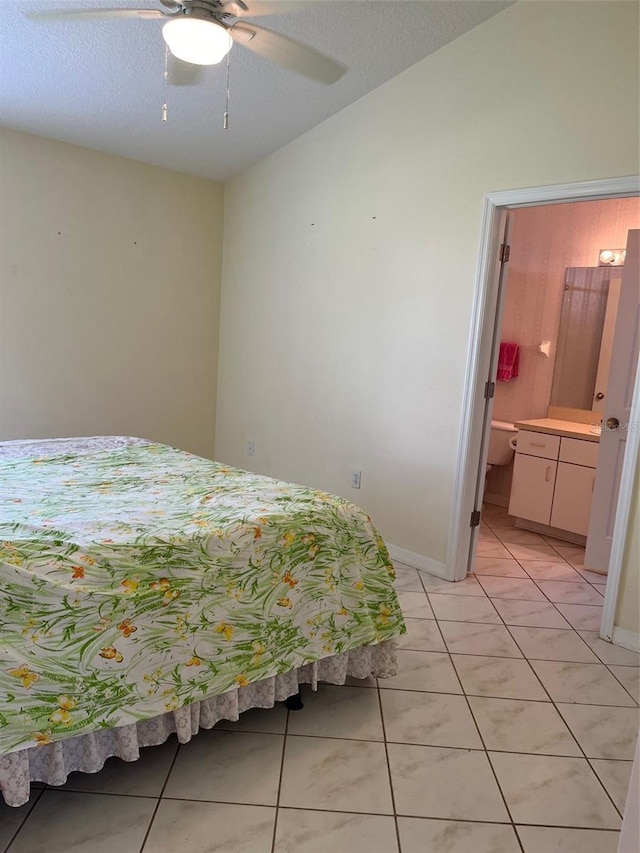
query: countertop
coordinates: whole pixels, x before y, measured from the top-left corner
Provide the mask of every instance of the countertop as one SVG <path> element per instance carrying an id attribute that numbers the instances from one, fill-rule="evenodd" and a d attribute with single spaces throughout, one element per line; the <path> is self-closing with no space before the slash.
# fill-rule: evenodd
<path id="1" fill-rule="evenodd" d="M 587 440 L 595 442 L 599 442 L 600 434 L 593 432 L 594 426 L 587 424 L 549 418 L 516 421 L 515 426 L 520 429 L 536 432 L 559 435 L 561 436 Z M 598 420 L 598 413 L 594 413 L 594 422 Z"/>

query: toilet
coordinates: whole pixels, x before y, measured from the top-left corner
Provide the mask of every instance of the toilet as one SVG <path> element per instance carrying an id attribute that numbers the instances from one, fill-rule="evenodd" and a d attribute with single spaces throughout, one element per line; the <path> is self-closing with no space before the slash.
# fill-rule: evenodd
<path id="1" fill-rule="evenodd" d="M 518 431 L 513 423 L 496 420 L 492 420 L 491 425 L 486 470 L 487 474 L 493 466 L 499 466 L 508 465 L 513 460 L 515 439 Z"/>

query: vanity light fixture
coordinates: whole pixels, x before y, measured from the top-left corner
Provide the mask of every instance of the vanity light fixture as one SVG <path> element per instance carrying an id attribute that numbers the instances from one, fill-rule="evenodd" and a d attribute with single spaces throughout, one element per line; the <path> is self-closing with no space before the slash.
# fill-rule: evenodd
<path id="1" fill-rule="evenodd" d="M 606 249 L 601 251 L 600 249 L 598 265 L 601 266 L 620 266 L 624 265 L 626 250 L 624 249 Z"/>

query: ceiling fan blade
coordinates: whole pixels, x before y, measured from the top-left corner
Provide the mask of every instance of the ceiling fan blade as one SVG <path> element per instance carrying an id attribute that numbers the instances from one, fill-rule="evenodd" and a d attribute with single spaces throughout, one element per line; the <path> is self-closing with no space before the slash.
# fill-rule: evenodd
<path id="1" fill-rule="evenodd" d="M 288 14 L 310 8 L 309 0 L 245 0 L 222 0 L 223 11 L 236 17 L 241 18 L 250 18 L 263 16 Z"/>
<path id="2" fill-rule="evenodd" d="M 169 52 L 168 56 L 167 75 L 167 81 L 169 85 L 182 86 L 196 85 L 203 81 L 205 66 L 189 63 L 179 59 Z"/>
<path id="3" fill-rule="evenodd" d="M 27 18 L 36 21 L 45 21 L 50 20 L 54 21 L 122 18 L 157 19 L 173 16 L 158 10 L 148 9 L 108 8 L 102 9 L 72 10 L 66 10 L 27 13 Z"/>
<path id="4" fill-rule="evenodd" d="M 228 29 L 235 42 L 264 57 L 286 68 L 322 83 L 329 84 L 336 82 L 347 72 L 346 68 L 318 51 L 289 38 L 254 24 L 241 22 Z"/>

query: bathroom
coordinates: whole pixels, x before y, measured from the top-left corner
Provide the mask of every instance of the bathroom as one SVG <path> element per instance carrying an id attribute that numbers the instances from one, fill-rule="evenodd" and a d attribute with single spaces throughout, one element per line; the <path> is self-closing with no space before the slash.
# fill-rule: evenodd
<path id="1" fill-rule="evenodd" d="M 607 385 L 612 349 L 621 333 L 615 324 L 629 230 L 640 228 L 640 200 L 636 197 L 517 208 L 509 212 L 509 254 L 500 327 L 501 352 L 496 379 L 481 527 L 474 571 L 480 580 L 503 588 L 513 600 L 550 600 L 572 626 L 582 630 L 599 630 L 611 539 L 609 510 L 617 495 L 615 449 L 600 453 L 601 423 L 607 401 Z M 626 293 L 633 291 L 627 272 Z"/>

